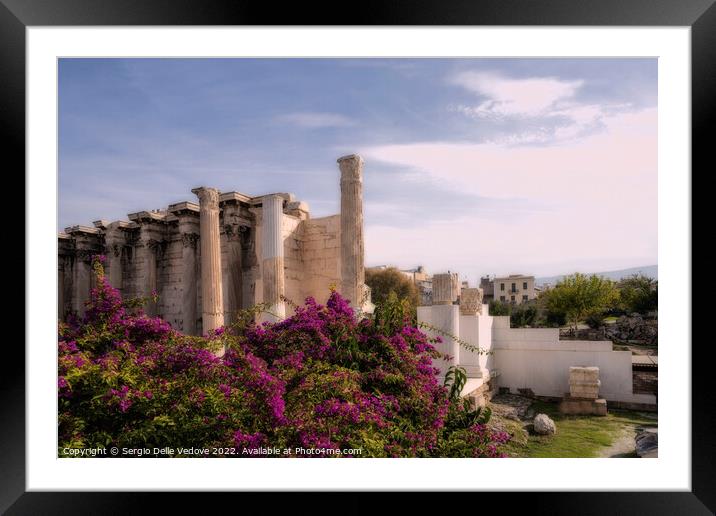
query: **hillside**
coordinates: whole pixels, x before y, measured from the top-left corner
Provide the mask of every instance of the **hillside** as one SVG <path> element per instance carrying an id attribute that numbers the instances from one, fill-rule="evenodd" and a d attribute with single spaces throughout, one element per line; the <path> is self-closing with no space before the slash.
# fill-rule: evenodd
<path id="1" fill-rule="evenodd" d="M 635 274 L 641 274 L 658 280 L 658 265 L 650 265 L 619 270 L 591 273 L 587 274 L 594 274 L 617 281 L 623 278 L 631 276 Z M 557 275 L 559 276 L 541 277 L 535 279 L 535 285 L 551 284 L 555 284 L 565 276 L 563 275 Z"/>

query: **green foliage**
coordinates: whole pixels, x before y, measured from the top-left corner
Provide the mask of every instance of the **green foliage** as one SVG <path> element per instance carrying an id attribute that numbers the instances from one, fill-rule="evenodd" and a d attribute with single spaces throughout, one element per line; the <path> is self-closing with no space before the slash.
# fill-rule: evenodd
<path id="1" fill-rule="evenodd" d="M 442 357 L 432 344 L 441 337 L 430 337 L 409 323 L 407 301 L 391 294 L 372 317 L 357 318 L 349 302 L 333 291 L 324 306 L 309 297 L 302 306 L 292 305 L 295 313 L 281 322 L 258 324 L 254 321 L 264 306 L 240 312 L 232 328 L 219 328 L 202 337 L 182 335 L 159 317 L 148 317 L 107 283 L 100 263 L 95 264 L 96 284 L 82 318 L 74 317 L 60 325 L 58 344 L 58 438 L 61 456 L 63 448 L 147 448 L 182 447 L 202 449 L 216 447 L 229 456 L 251 456 L 245 452 L 265 446 L 292 449 L 297 456 L 311 456 L 302 450 L 360 448 L 364 457 L 415 457 L 444 456 L 497 457 L 509 435 L 487 429 L 483 423 L 490 414 L 471 410 L 459 395 L 466 382 L 464 371 L 452 372 L 450 388 L 439 384 L 433 361 Z M 192 456 L 192 452 L 175 448 L 171 456 Z"/>
<path id="2" fill-rule="evenodd" d="M 446 373 L 444 381 L 444 386 L 449 389 L 449 398 L 452 400 L 457 400 L 460 398 L 460 394 L 467 380 L 466 372 L 464 368 L 456 366 L 451 366 Z"/>
<path id="3" fill-rule="evenodd" d="M 574 329 L 576 333 L 578 323 L 588 317 L 603 313 L 612 307 L 618 302 L 619 294 L 614 284 L 611 280 L 595 275 L 587 276 L 583 274 L 577 273 L 566 277 L 553 288 L 544 293 L 544 299 L 548 312 L 554 315 L 562 313 L 566 320 Z"/>
<path id="4" fill-rule="evenodd" d="M 597 329 L 603 327 L 605 323 L 605 317 L 604 313 L 595 313 L 588 316 L 585 321 L 588 326 L 593 329 Z"/>
<path id="5" fill-rule="evenodd" d="M 511 315 L 512 308 L 510 304 L 502 302 L 498 300 L 492 300 L 489 304 L 489 315 L 494 316 L 506 316 Z"/>
<path id="6" fill-rule="evenodd" d="M 628 313 L 636 312 L 642 314 L 657 310 L 658 304 L 658 281 L 640 274 L 636 274 L 630 277 L 622 279 L 617 285 L 619 293 L 619 299 L 618 308 L 622 311 Z"/>
<path id="7" fill-rule="evenodd" d="M 453 404 L 450 409 L 447 423 L 447 427 L 453 430 L 467 429 L 477 424 L 483 425 L 489 422 L 492 412 L 489 407 L 478 407 L 473 410 L 471 402 L 468 398 L 461 398 L 461 393 L 467 381 L 467 376 L 464 368 L 456 366 L 451 366 L 446 373 L 444 382 L 444 386 L 449 389 L 449 397 Z"/>
<path id="8" fill-rule="evenodd" d="M 420 295 L 417 287 L 412 280 L 402 273 L 397 268 L 391 267 L 386 269 L 380 270 L 367 269 L 365 273 L 365 282 L 371 289 L 372 302 L 377 305 L 387 302 L 392 294 L 396 296 L 399 300 L 405 300 L 410 308 L 411 314 L 415 313 L 420 299 Z"/>
<path id="9" fill-rule="evenodd" d="M 407 298 L 399 298 L 395 292 L 391 291 L 386 299 L 376 304 L 372 319 L 385 335 L 391 335 L 404 326 L 408 322 L 412 322 L 415 317 L 415 308 Z"/>
<path id="10" fill-rule="evenodd" d="M 557 404 L 537 401 L 532 406 L 533 413 L 546 413 L 556 423 L 557 433 L 549 435 L 529 435 L 525 432 L 520 435 L 521 428 L 508 427 L 515 436 L 507 446 L 508 455 L 512 457 L 537 458 L 585 458 L 605 456 L 604 451 L 625 435 L 625 431 L 630 431 L 639 426 L 657 426 L 656 414 L 610 409 L 606 416 L 582 416 L 560 414 Z M 505 426 L 515 422 L 496 415 L 495 419 Z"/>
<path id="11" fill-rule="evenodd" d="M 511 327 L 517 328 L 530 326 L 529 327 L 534 326 L 538 313 L 537 307 L 531 304 L 527 305 L 523 304 L 524 305 L 518 305 L 513 308 L 510 317 L 510 321 Z"/>

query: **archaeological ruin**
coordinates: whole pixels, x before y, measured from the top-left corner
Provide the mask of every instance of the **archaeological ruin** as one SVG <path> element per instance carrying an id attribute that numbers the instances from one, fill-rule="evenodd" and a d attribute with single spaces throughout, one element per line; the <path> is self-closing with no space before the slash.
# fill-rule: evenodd
<path id="1" fill-rule="evenodd" d="M 66 228 L 58 237 L 58 317 L 63 320 L 71 313 L 82 314 L 92 286 L 91 257 L 99 253 L 106 256 L 105 268 L 108 280 L 125 298 L 157 296 L 144 308 L 147 313 L 160 316 L 176 329 L 191 335 L 205 334 L 211 330 L 234 322 L 239 310 L 263 303 L 268 305 L 267 319 L 281 319 L 290 314 L 291 308 L 283 299 L 300 302 L 310 295 L 320 302 L 325 301 L 334 285 L 358 310 L 371 311 L 370 292 L 364 281 L 363 192 L 363 159 L 355 154 L 337 159 L 340 172 L 341 210 L 339 214 L 311 219 L 308 205 L 287 192 L 252 196 L 234 191 L 223 192 L 207 187 L 193 189 L 199 203 L 187 200 L 170 205 L 165 209 L 129 213 L 128 220 L 113 221 L 97 220 L 92 226 L 78 225 Z"/>
<path id="2" fill-rule="evenodd" d="M 461 394 L 474 399 L 474 403 L 483 404 L 498 390 L 562 403 L 561 407 L 564 413 L 605 415 L 608 406 L 646 410 L 656 410 L 657 396 L 652 392 L 640 392 L 634 385 L 631 351 L 614 350 L 612 341 L 560 340 L 559 328 L 510 328 L 510 316 L 492 316 L 484 299 L 483 288 L 462 288 L 456 273 L 434 274 L 432 281 L 432 305 L 417 307 L 417 319 L 426 332 L 442 341 L 436 344 L 437 350 L 449 356 L 450 360 L 434 360 L 433 365 L 439 370 L 438 376 L 443 379 L 450 367 L 461 367 L 468 378 Z"/>
<path id="3" fill-rule="evenodd" d="M 308 296 L 325 303 L 333 286 L 360 312 L 371 312 L 370 290 L 364 282 L 363 159 L 356 154 L 337 159 L 340 173 L 340 214 L 311 219 L 308 206 L 288 193 L 272 193 L 256 196 L 204 187 L 192 189 L 199 202 L 181 201 L 164 209 L 130 213 L 127 221 L 96 220 L 92 226 L 70 226 L 58 236 L 58 317 L 63 320 L 71 313 L 82 314 L 94 282 L 91 266 L 91 256 L 104 253 L 107 279 L 126 298 L 151 298 L 144 311 L 161 317 L 177 330 L 196 336 L 235 322 L 239 310 L 263 303 L 268 307 L 261 320 L 277 321 L 291 315 L 292 308 L 285 298 L 300 303 Z M 464 368 L 467 378 L 462 394 L 482 404 L 496 389 L 564 402 L 563 411 L 604 414 L 607 406 L 656 409 L 656 394 L 634 388 L 631 351 L 615 351 L 611 341 L 560 340 L 559 328 L 510 328 L 510 316 L 490 316 L 484 288 L 469 288 L 453 271 L 432 276 L 430 294 L 417 309 L 417 318 L 427 332 L 443 340 L 435 346 L 451 360 L 434 359 L 441 382 L 451 365 Z"/>

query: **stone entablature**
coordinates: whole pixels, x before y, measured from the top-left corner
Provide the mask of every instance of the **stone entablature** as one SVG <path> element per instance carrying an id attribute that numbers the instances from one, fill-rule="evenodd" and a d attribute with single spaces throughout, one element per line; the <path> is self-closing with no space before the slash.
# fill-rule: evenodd
<path id="1" fill-rule="evenodd" d="M 171 204 L 164 209 L 139 211 L 128 215 L 128 221 L 95 220 L 92 226 L 75 225 L 58 234 L 58 315 L 62 320 L 71 312 L 83 313 L 92 282 L 90 257 L 94 254 L 105 254 L 108 279 L 126 298 L 159 295 L 157 304 L 148 303 L 147 312 L 161 316 L 175 328 L 189 334 L 204 333 L 223 319 L 223 323 L 231 324 L 239 310 L 267 301 L 276 304 L 280 316 L 290 312 L 291 308 L 276 301 L 283 295 L 299 304 L 310 295 L 320 302 L 326 301 L 332 286 L 340 289 L 346 284 L 360 295 L 365 292 L 363 274 L 362 181 L 362 158 L 352 155 L 339 164 L 342 174 L 342 205 L 349 207 L 349 216 L 342 220 L 341 214 L 311 220 L 308 204 L 285 192 L 251 196 L 238 192 L 216 192 L 216 232 L 205 228 L 201 224 L 201 202 L 187 200 Z M 351 235 L 350 245 L 341 235 L 343 225 Z M 273 206 L 272 217 L 265 217 L 268 204 Z M 206 252 L 201 240 L 213 242 Z M 209 281 L 213 286 L 207 290 L 201 286 Z M 203 266 L 210 259 L 213 267 Z M 348 251 L 341 252 L 342 241 Z M 206 321 L 202 314 L 211 314 Z M 204 276 L 204 269 L 212 272 Z"/>

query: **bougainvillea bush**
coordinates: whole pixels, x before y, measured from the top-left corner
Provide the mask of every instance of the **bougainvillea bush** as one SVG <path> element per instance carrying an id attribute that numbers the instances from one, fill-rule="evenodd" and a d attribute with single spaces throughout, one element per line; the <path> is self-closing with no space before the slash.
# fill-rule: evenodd
<path id="1" fill-rule="evenodd" d="M 500 445 L 508 440 L 507 434 L 495 433 L 470 416 L 470 409 L 447 387 L 439 384 L 431 361 L 439 356 L 428 337 L 409 322 L 399 305 L 387 303 L 374 316 L 358 319 L 348 303 L 334 290 L 324 307 L 310 298 L 283 322 L 257 324 L 248 316 L 232 328 L 222 328 L 204 337 L 186 336 L 174 330 L 163 319 L 145 316 L 136 301 L 123 301 L 118 291 L 107 284 L 99 256 L 94 262 L 96 282 L 84 316 L 59 325 L 59 447 L 64 448 L 189 448 L 212 449 L 207 455 L 254 456 L 266 448 L 291 450 L 290 456 L 315 456 L 318 449 L 360 449 L 360 457 L 501 457 Z"/>

